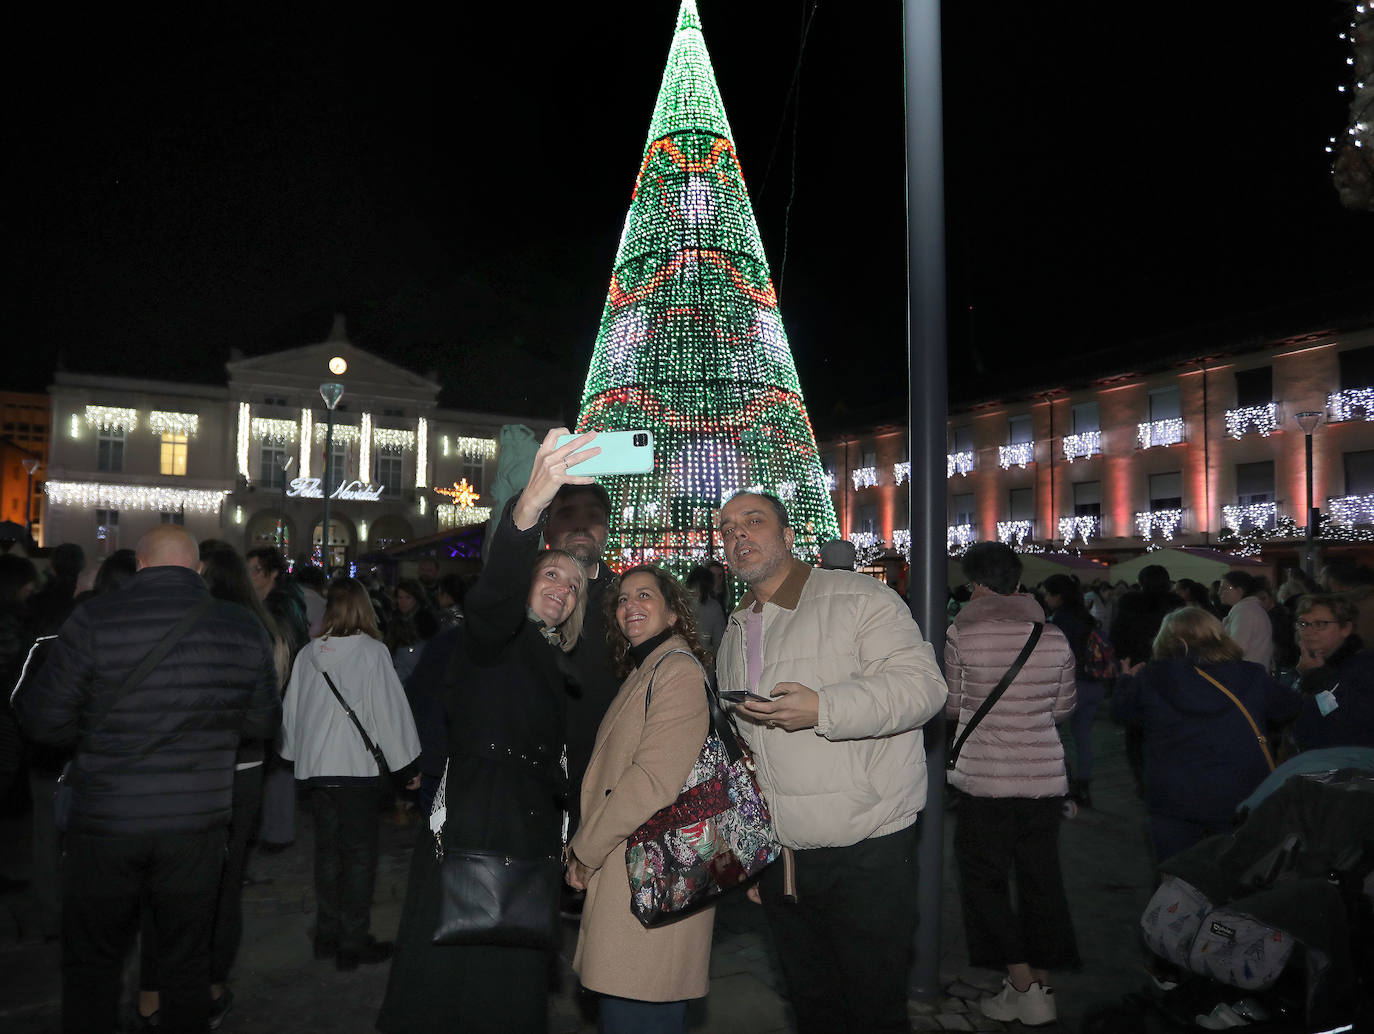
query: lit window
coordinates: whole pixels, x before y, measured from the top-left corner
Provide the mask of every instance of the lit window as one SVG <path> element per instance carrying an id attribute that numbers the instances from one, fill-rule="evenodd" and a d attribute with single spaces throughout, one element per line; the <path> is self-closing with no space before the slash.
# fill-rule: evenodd
<path id="1" fill-rule="evenodd" d="M 186 476 L 188 435 L 165 430 L 161 437 L 160 473 L 164 475 Z"/>

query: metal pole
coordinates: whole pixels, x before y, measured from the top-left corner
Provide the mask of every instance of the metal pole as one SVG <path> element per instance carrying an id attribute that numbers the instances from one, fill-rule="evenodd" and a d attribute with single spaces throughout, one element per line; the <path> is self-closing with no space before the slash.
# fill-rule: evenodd
<path id="1" fill-rule="evenodd" d="M 946 614 L 948 556 L 943 526 L 947 509 L 945 466 L 942 453 L 947 439 L 947 390 L 941 38 L 940 0 L 904 0 L 909 298 L 908 315 L 911 555 L 910 599 L 915 616 L 938 658 L 942 662 Z M 942 890 L 945 721 L 941 711 L 924 728 L 927 763 L 926 805 L 920 817 L 918 905 L 919 911 L 913 993 L 929 999 L 939 995 Z"/>
<path id="2" fill-rule="evenodd" d="M 327 411 L 327 424 L 323 495 L 322 556 L 322 563 L 326 576 L 330 574 L 331 566 L 330 543 L 330 506 L 332 459 L 333 406 L 328 406 Z"/>
<path id="3" fill-rule="evenodd" d="M 1313 507 L 1313 436 L 1310 430 L 1305 432 L 1306 490 L 1306 548 L 1304 560 L 1305 573 L 1310 577 L 1315 577 L 1315 558 L 1314 535 L 1315 517 Z"/>

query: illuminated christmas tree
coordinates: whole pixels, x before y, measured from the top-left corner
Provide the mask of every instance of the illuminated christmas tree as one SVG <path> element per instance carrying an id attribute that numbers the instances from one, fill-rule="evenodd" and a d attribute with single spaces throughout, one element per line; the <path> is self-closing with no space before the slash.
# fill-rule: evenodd
<path id="1" fill-rule="evenodd" d="M 655 436 L 655 468 L 651 474 L 603 478 L 613 504 L 607 557 L 617 568 L 655 558 L 680 568 L 721 550 L 711 542 L 719 506 L 740 488 L 763 488 L 786 502 L 796 528 L 796 554 L 814 560 L 820 544 L 838 536 L 838 527 L 753 212 L 693 0 L 683 1 L 615 264 L 583 396 L 577 430 L 651 429 Z"/>

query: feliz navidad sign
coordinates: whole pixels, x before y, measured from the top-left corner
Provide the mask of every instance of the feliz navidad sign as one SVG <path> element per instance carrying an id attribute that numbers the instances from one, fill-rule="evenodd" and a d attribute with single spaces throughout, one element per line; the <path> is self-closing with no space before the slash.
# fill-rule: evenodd
<path id="1" fill-rule="evenodd" d="M 381 498 L 385 485 L 374 485 L 357 480 L 341 482 L 332 492 L 330 498 L 335 500 L 358 501 L 376 501 Z M 322 479 L 312 477 L 299 477 L 292 480 L 286 493 L 288 497 L 315 499 L 323 499 Z"/>

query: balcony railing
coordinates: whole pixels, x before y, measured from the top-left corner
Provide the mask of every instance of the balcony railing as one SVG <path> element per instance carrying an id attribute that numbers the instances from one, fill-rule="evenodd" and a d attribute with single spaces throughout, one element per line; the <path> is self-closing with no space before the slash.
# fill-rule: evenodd
<path id="1" fill-rule="evenodd" d="M 1100 429 L 1066 436 L 1062 439 L 1064 456 L 1071 463 L 1080 458 L 1088 458 L 1101 452 L 1101 434 Z"/>
<path id="2" fill-rule="evenodd" d="M 961 551 L 977 539 L 973 524 L 963 523 L 947 526 L 947 547 L 950 552 Z"/>
<path id="3" fill-rule="evenodd" d="M 1336 523 L 1348 527 L 1374 524 L 1374 495 L 1354 495 L 1327 499 L 1327 516 Z"/>
<path id="4" fill-rule="evenodd" d="M 1034 522 L 1030 520 L 1013 520 L 997 522 L 997 534 L 998 540 L 1004 543 L 1019 546 L 1023 545 L 1027 539 L 1033 538 L 1034 530 Z"/>
<path id="5" fill-rule="evenodd" d="M 861 467 L 852 471 L 851 475 L 855 490 L 877 486 L 879 482 L 878 477 L 878 471 L 876 467 Z"/>
<path id="6" fill-rule="evenodd" d="M 1028 442 L 999 446 L 999 466 L 1005 470 L 1014 465 L 1023 469 L 1030 463 L 1034 461 L 1034 442 Z"/>
<path id="7" fill-rule="evenodd" d="M 1374 420 L 1374 387 L 1352 388 L 1328 394 L 1327 405 L 1331 422 L 1337 422 L 1355 419 L 1355 413 L 1359 411 L 1364 421 Z"/>
<path id="8" fill-rule="evenodd" d="M 947 454 L 947 479 L 957 473 L 964 477 L 974 469 L 975 456 L 973 451 L 969 450 Z M 907 465 L 909 474 L 909 462 Z"/>
<path id="9" fill-rule="evenodd" d="M 1183 517 L 1183 510 L 1174 508 L 1140 512 L 1135 513 L 1135 523 L 1141 537 L 1150 541 L 1157 532 L 1166 540 L 1172 540 L 1181 525 Z"/>
<path id="10" fill-rule="evenodd" d="M 1184 440 L 1184 422 L 1182 418 L 1170 418 L 1162 420 L 1139 423 L 1137 437 L 1141 448 L 1146 449 L 1158 446 L 1166 446 L 1179 443 Z"/>
<path id="11" fill-rule="evenodd" d="M 1276 403 L 1271 402 L 1264 405 L 1247 406 L 1225 411 L 1225 419 L 1228 433 L 1234 438 L 1239 439 L 1251 431 L 1256 432 L 1265 438 L 1278 428 L 1278 407 Z"/>
<path id="12" fill-rule="evenodd" d="M 1091 539 L 1101 537 L 1101 517 L 1094 515 L 1084 515 L 1082 516 L 1064 516 L 1059 518 L 1058 523 L 1059 536 L 1065 545 L 1072 543 L 1075 539 L 1080 539 L 1086 545 Z"/>
<path id="13" fill-rule="evenodd" d="M 1259 503 L 1224 505 L 1222 509 L 1223 525 L 1238 532 L 1247 526 L 1258 529 L 1273 529 L 1277 523 L 1277 504 L 1273 502 L 1259 502 Z"/>

